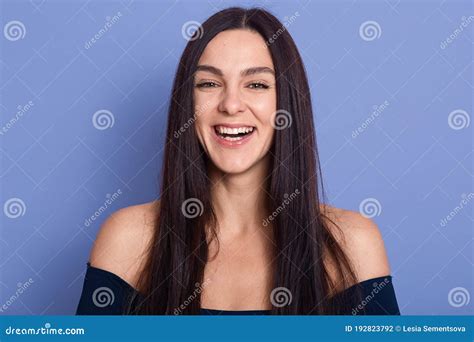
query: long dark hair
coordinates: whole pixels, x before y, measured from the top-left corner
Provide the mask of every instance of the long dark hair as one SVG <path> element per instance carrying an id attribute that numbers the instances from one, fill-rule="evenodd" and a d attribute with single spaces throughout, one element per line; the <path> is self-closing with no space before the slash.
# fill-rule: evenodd
<path id="1" fill-rule="evenodd" d="M 348 310 L 347 300 L 328 300 L 329 294 L 338 284 L 345 288 L 357 282 L 351 263 L 328 226 L 328 218 L 320 208 L 323 192 L 316 142 L 309 88 L 302 60 L 294 42 L 284 25 L 266 10 L 258 8 L 246 9 L 233 7 L 218 12 L 205 21 L 190 39 L 182 55 L 174 82 L 169 110 L 166 145 L 163 166 L 160 204 L 154 233 L 139 282 L 141 298 L 132 312 L 142 314 L 199 314 L 201 303 L 198 286 L 203 283 L 204 269 L 209 257 L 208 245 L 211 239 L 217 239 L 216 227 L 218 223 L 213 208 L 210 196 L 211 182 L 207 174 L 209 160 L 200 144 L 194 128 L 183 129 L 193 122 L 196 114 L 193 100 L 194 78 L 198 61 L 208 43 L 221 31 L 235 29 L 246 29 L 259 33 L 268 47 L 273 60 L 276 75 L 277 109 L 291 115 L 291 125 L 285 129 L 275 130 L 275 137 L 270 150 L 271 166 L 267 189 L 268 204 L 271 212 L 275 211 L 285 202 L 285 210 L 279 210 L 272 221 L 275 246 L 273 263 L 275 271 L 273 277 L 274 288 L 283 287 L 291 294 L 291 304 L 283 306 L 273 306 L 271 314 L 337 314 Z M 200 215 L 184 215 L 181 209 L 184 201 L 197 198 L 202 205 Z M 325 262 L 328 258 L 332 260 L 336 276 L 332 280 Z M 287 196 L 295 191 L 299 194 L 289 201 Z"/>

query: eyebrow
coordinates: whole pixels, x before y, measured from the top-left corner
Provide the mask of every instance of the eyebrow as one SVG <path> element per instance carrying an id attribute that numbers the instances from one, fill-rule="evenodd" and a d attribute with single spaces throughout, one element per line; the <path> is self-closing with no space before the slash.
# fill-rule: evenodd
<path id="1" fill-rule="evenodd" d="M 273 75 L 275 75 L 275 74 L 274 70 L 268 67 L 252 67 L 241 71 L 241 76 L 248 76 L 260 73 L 269 73 Z M 210 65 L 198 65 L 197 68 L 196 72 L 199 71 L 206 71 L 222 77 L 224 73 L 220 69 Z"/>

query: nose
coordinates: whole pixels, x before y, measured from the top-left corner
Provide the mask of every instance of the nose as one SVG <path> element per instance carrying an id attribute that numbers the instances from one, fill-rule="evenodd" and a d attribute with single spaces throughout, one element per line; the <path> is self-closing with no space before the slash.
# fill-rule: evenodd
<path id="1" fill-rule="evenodd" d="M 245 104 L 241 97 L 240 90 L 237 88 L 232 88 L 228 87 L 225 91 L 221 100 L 218 108 L 220 112 L 226 113 L 230 115 L 234 115 L 245 111 Z"/>

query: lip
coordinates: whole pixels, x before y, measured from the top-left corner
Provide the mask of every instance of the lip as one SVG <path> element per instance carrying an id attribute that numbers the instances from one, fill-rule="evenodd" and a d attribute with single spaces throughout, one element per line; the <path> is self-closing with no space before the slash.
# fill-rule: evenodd
<path id="1" fill-rule="evenodd" d="M 250 141 L 255 134 L 256 129 L 257 130 L 255 126 L 251 125 L 243 124 L 217 124 L 210 127 L 211 129 L 211 133 L 217 143 L 224 147 L 229 148 L 238 148 L 244 145 Z M 240 140 L 236 141 L 232 141 L 226 140 L 225 139 L 221 137 L 216 133 L 215 126 L 223 126 L 231 128 L 248 127 L 254 127 L 254 130 L 249 134 L 245 136 Z"/>
<path id="2" fill-rule="evenodd" d="M 250 124 L 240 123 L 218 123 L 212 126 L 214 128 L 216 126 L 223 126 L 231 128 L 248 127 L 256 127 Z"/>

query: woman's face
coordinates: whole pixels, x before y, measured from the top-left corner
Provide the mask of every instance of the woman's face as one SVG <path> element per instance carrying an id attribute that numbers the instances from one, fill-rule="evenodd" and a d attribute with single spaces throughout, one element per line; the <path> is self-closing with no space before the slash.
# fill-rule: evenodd
<path id="1" fill-rule="evenodd" d="M 198 67 L 194 80 L 194 94 L 196 121 L 196 130 L 200 142 L 209 157 L 217 168 L 226 173 L 242 173 L 258 163 L 266 156 L 271 145 L 274 134 L 274 129 L 271 121 L 276 109 L 276 96 L 274 67 L 270 53 L 262 37 L 257 33 L 244 29 L 223 31 L 210 41 L 206 47 L 198 63 Z"/>

